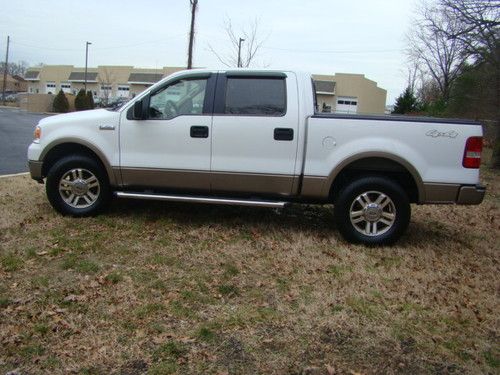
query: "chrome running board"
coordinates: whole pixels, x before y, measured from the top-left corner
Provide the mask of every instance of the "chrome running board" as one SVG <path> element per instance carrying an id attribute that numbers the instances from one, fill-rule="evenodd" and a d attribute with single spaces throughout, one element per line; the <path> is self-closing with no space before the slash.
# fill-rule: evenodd
<path id="1" fill-rule="evenodd" d="M 187 202 L 211 204 L 233 205 L 265 207 L 282 208 L 289 202 L 279 201 L 271 201 L 247 199 L 238 199 L 218 198 L 199 196 L 168 195 L 160 194 L 138 193 L 115 191 L 115 196 L 119 198 L 129 198 L 134 199 L 155 200 L 181 202 Z"/>

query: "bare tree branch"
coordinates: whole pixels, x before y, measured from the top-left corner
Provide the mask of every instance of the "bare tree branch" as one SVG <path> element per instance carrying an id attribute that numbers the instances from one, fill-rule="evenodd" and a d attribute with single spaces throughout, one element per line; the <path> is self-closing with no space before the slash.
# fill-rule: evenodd
<path id="1" fill-rule="evenodd" d="M 457 25 L 455 21 L 448 18 L 441 8 L 429 5 L 424 3 L 419 13 L 419 19 L 414 22 L 413 28 L 407 37 L 408 46 L 407 55 L 410 61 L 431 76 L 439 88 L 442 98 L 446 101 L 449 99 L 450 91 L 453 84 L 461 72 L 467 61 L 468 55 L 463 52 L 464 47 L 458 40 L 449 38 L 448 34 L 457 32 Z M 429 25 L 436 25 L 439 27 L 432 27 Z"/>
<path id="2" fill-rule="evenodd" d="M 242 43 L 241 54 L 241 63 L 243 67 L 250 67 L 251 65 L 255 65 L 258 54 L 267 37 L 263 39 L 259 34 L 259 22 L 257 18 L 250 24 L 249 28 L 243 28 L 237 31 L 233 27 L 231 19 L 227 18 L 224 23 L 224 28 L 229 42 L 225 49 L 229 50 L 225 52 L 220 52 L 209 43 L 208 44 L 208 50 L 214 54 L 221 64 L 227 67 L 238 67 L 238 57 L 239 41 L 240 37 L 246 40 Z"/>

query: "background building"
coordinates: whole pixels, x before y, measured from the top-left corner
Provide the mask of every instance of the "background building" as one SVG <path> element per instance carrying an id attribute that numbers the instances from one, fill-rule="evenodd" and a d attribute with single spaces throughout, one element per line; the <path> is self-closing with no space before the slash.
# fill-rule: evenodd
<path id="1" fill-rule="evenodd" d="M 96 68 L 87 68 L 87 90 L 92 91 L 94 96 L 102 99 L 131 98 L 164 77 L 174 72 L 184 69 L 183 67 L 164 67 L 160 69 L 147 69 L 135 68 L 131 66 L 99 66 Z M 29 69 L 24 77 L 28 83 L 28 93 L 35 94 L 56 94 L 61 90 L 66 93 L 77 94 L 79 90 L 84 88 L 85 76 L 85 68 L 81 67 L 75 67 L 71 65 L 46 65 Z"/>
<path id="2" fill-rule="evenodd" d="M 360 74 L 350 74 L 338 73 L 334 75 L 313 75 L 317 92 L 318 110 L 322 112 L 384 114 L 387 92 L 381 88 L 373 81 Z M 95 68 L 87 68 L 87 90 L 91 90 L 96 98 L 100 98 L 107 102 L 119 98 L 131 98 L 164 77 L 174 72 L 185 69 L 184 67 L 164 67 L 160 69 L 149 69 L 135 68 L 131 66 L 99 66 Z M 29 69 L 25 76 L 28 85 L 27 92 L 33 94 L 56 94 L 59 90 L 76 95 L 78 91 L 84 87 L 84 68 L 70 65 L 45 65 L 43 66 Z"/>
<path id="3" fill-rule="evenodd" d="M 24 78 L 17 75 L 10 76 L 12 75 L 7 74 L 6 77 L 5 91 L 6 95 L 15 94 L 21 92 L 27 92 L 27 83 Z M 4 80 L 4 76 L 2 72 L 0 72 L 0 97 L 2 94 L 2 92 Z"/>
<path id="4" fill-rule="evenodd" d="M 353 74 L 337 73 L 334 75 L 313 75 L 316 88 L 318 111 L 323 112 L 350 113 L 379 114 L 384 114 L 387 95 L 387 91 L 378 87 L 376 82 L 368 79 L 363 74 Z"/>

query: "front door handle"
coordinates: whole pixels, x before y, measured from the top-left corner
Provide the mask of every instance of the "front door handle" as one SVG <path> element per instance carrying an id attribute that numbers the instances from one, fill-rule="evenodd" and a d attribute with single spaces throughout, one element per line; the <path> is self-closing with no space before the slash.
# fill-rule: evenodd
<path id="1" fill-rule="evenodd" d="M 291 128 L 275 128 L 274 131 L 274 140 L 285 141 L 292 141 L 294 137 L 294 130 Z"/>
<path id="2" fill-rule="evenodd" d="M 190 136 L 193 138 L 208 138 L 209 134 L 209 130 L 208 126 L 191 126 L 190 131 Z"/>
<path id="3" fill-rule="evenodd" d="M 100 125 L 99 128 L 101 130 L 115 130 L 115 126 L 113 125 Z"/>

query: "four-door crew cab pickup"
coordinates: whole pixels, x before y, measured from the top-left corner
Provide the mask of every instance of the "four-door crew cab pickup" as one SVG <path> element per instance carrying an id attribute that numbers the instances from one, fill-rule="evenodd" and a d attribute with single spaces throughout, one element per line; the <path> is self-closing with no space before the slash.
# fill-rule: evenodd
<path id="1" fill-rule="evenodd" d="M 476 122 L 424 118 L 327 114 L 316 113 L 314 84 L 309 74 L 289 71 L 253 70 L 238 69 L 231 71 L 188 70 L 170 75 L 115 111 L 103 109 L 59 115 L 41 120 L 35 130 L 35 139 L 27 151 L 32 179 L 42 181 L 46 176 L 46 192 L 51 205 L 61 213 L 79 216 L 95 214 L 107 204 L 112 194 L 118 197 L 178 201 L 281 207 L 290 202 L 333 203 L 337 227 L 347 240 L 371 244 L 392 243 L 403 233 L 410 220 L 410 203 L 441 203 L 480 204 L 486 191 L 479 184 L 479 168 L 482 145 L 482 127 Z"/>

